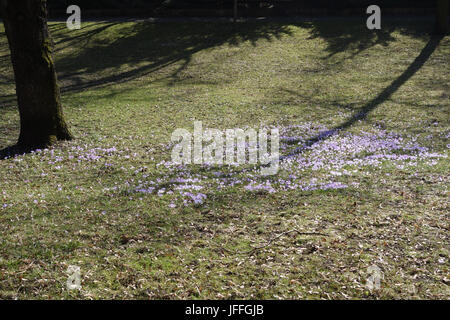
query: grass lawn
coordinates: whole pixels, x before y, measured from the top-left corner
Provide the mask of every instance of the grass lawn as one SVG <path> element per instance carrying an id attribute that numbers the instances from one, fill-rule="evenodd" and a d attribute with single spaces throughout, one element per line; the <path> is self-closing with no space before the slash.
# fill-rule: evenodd
<path id="1" fill-rule="evenodd" d="M 380 32 L 367 31 L 364 21 L 322 20 L 313 22 L 243 23 L 235 27 L 225 23 L 174 23 L 120 22 L 86 23 L 78 31 L 68 31 L 63 23 L 49 24 L 55 43 L 55 57 L 67 119 L 77 140 L 34 153 L 0 161 L 0 299 L 118 298 L 127 299 L 394 299 L 416 298 L 449 299 L 449 146 L 450 38 L 434 39 L 427 34 L 432 22 L 385 22 Z M 263 178 L 252 167 L 166 166 L 171 156 L 171 133 L 179 127 L 192 131 L 195 120 L 203 121 L 203 126 L 217 129 L 279 127 L 282 136 L 281 151 L 286 156 L 277 175 Z M 17 141 L 19 125 L 8 45 L 2 24 L 0 30 L 0 150 Z M 69 264 L 81 267 L 82 289 L 76 292 L 65 289 Z M 367 289 L 370 266 L 378 266 L 383 276 L 380 289 Z"/>

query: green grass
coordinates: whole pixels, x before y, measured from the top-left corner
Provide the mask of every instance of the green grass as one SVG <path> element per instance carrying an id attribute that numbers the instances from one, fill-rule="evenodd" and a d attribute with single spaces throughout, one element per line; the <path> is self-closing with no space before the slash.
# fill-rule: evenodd
<path id="1" fill-rule="evenodd" d="M 449 129 L 449 71 L 450 37 L 444 37 L 436 47 L 427 33 L 431 22 L 386 22 L 381 32 L 371 32 L 357 21 L 332 20 L 315 22 L 281 23 L 242 23 L 236 27 L 223 23 L 85 23 L 80 31 L 68 31 L 62 22 L 49 25 L 56 45 L 55 58 L 61 84 L 66 116 L 77 139 L 43 152 L 0 161 L 0 298 L 58 299 L 63 298 L 90 299 L 116 298 L 161 299 L 280 299 L 380 299 L 449 298 L 449 272 L 448 159 L 440 158 L 431 166 L 427 160 L 403 169 L 388 162 L 379 167 L 366 167 L 339 180 L 350 185 L 348 189 L 249 193 L 238 186 L 219 191 L 207 187 L 208 198 L 204 205 L 170 208 L 171 197 L 133 193 L 140 181 L 166 177 L 167 171 L 155 164 L 170 158 L 169 141 L 175 128 L 193 129 L 193 122 L 200 119 L 207 127 L 223 129 L 241 127 L 284 126 L 309 122 L 331 127 L 340 126 L 361 110 L 371 111 L 360 121 L 354 121 L 345 130 L 356 134 L 379 127 L 414 139 L 434 152 L 447 156 Z M 7 40 L 0 26 L 0 149 L 16 142 L 19 126 Z M 65 286 L 69 264 L 82 267 L 82 291 L 68 292 Z M 379 291 L 366 289 L 367 269 L 375 263 L 385 273 Z M 78 159 L 93 148 L 100 148 L 98 162 Z M 326 171 L 305 171 L 305 177 L 325 177 Z M 193 172 L 211 177 L 210 172 L 194 167 Z"/>

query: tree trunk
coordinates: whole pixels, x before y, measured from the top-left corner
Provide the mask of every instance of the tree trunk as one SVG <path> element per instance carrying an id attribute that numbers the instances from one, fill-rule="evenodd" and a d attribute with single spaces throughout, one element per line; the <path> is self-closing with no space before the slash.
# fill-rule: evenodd
<path id="1" fill-rule="evenodd" d="M 11 52 L 11 58 L 14 71 L 20 118 L 20 134 L 17 146 L 24 148 L 34 148 L 45 147 L 59 140 L 70 140 L 72 136 L 65 122 L 62 110 L 60 94 L 52 54 L 52 43 L 47 24 L 47 9 L 45 0 L 0 0 L 0 4 L 7 36 Z"/>
<path id="2" fill-rule="evenodd" d="M 436 29 L 435 31 L 437 34 L 444 35 L 448 33 L 448 25 L 449 1 L 447 0 L 437 0 L 436 23 Z"/>

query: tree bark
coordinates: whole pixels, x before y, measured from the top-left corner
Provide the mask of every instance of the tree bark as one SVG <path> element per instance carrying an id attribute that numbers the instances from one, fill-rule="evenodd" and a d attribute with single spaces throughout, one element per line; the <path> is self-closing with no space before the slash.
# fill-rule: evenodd
<path id="1" fill-rule="evenodd" d="M 52 55 L 52 43 L 47 24 L 47 15 L 46 0 L 0 0 L 0 5 L 11 53 L 11 58 L 14 71 L 20 119 L 20 134 L 18 142 L 18 146 L 25 148 L 33 148 L 46 147 L 59 140 L 71 140 L 72 136 L 68 128 L 63 115 L 59 88 Z"/>
<path id="2" fill-rule="evenodd" d="M 435 32 L 436 34 L 445 35 L 448 33 L 448 22 L 449 4 L 449 0 L 437 0 L 436 22 L 436 28 Z"/>

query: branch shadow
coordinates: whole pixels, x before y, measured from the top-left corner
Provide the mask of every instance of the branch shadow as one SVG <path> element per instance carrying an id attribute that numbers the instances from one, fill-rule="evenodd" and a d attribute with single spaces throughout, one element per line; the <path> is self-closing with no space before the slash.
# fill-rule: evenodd
<path id="1" fill-rule="evenodd" d="M 59 77 L 63 84 L 61 92 L 78 92 L 89 89 L 101 87 L 113 84 L 128 82 L 138 78 L 147 76 L 175 63 L 182 62 L 182 66 L 167 77 L 174 78 L 189 65 L 195 53 L 226 44 L 237 46 L 243 42 L 250 41 L 254 47 L 259 39 L 265 39 L 269 41 L 284 34 L 290 35 L 289 27 L 281 24 L 262 24 L 256 23 L 243 25 L 238 28 L 229 24 L 217 24 L 205 25 L 205 23 L 190 23 L 170 25 L 166 24 L 157 24 L 146 22 L 139 22 L 127 29 L 121 31 L 113 42 L 105 46 L 97 45 L 85 49 L 75 57 L 65 57 L 59 60 L 60 70 L 65 70 Z M 105 76 L 85 81 L 77 77 L 84 74 L 102 74 L 104 72 Z M 121 70 L 119 67 L 126 64 L 133 66 L 128 70 Z M 83 61 L 88 62 L 81 67 L 77 61 Z"/>
<path id="2" fill-rule="evenodd" d="M 75 93 L 87 90 L 131 81 L 151 74 L 168 66 L 180 62 L 184 64 L 168 77 L 174 78 L 188 66 L 194 54 L 198 52 L 226 44 L 237 46 L 244 42 L 249 42 L 255 47 L 260 39 L 271 41 L 282 36 L 291 34 L 289 26 L 282 23 L 272 23 L 268 24 L 255 22 L 244 23 L 237 26 L 227 23 L 202 23 L 196 22 L 171 24 L 167 23 L 155 23 L 143 21 L 112 30 L 117 23 L 97 23 L 93 29 L 92 24 L 82 29 L 73 36 L 69 36 L 67 32 L 59 33 L 61 29 L 56 25 L 49 28 L 56 31 L 59 38 L 55 43 L 55 55 L 61 54 L 66 49 L 71 48 L 73 52 L 55 60 L 62 93 Z M 9 106 L 16 101 L 15 94 L 0 95 L 0 106 Z M 95 43 L 90 40 L 97 36 Z"/>
<path id="3" fill-rule="evenodd" d="M 330 138 L 340 131 L 351 127 L 355 122 L 366 119 L 368 115 L 380 105 L 392 96 L 398 89 L 421 69 L 439 45 L 444 36 L 432 36 L 426 45 L 410 66 L 395 80 L 377 96 L 365 105 L 355 114 L 349 119 L 343 123 L 329 130 L 321 132 L 316 136 L 311 138 L 293 152 L 280 158 L 288 158 L 299 154 L 313 145 L 318 142 Z"/>
<path id="4" fill-rule="evenodd" d="M 340 23 L 340 18 L 323 21 L 318 21 L 300 22 L 295 25 L 309 30 L 310 35 L 307 40 L 319 38 L 325 40 L 326 46 L 325 52 L 328 54 L 321 59 L 327 60 L 343 52 L 350 52 L 350 55 L 343 59 L 351 59 L 369 49 L 377 45 L 386 46 L 398 40 L 392 35 L 395 32 L 412 37 L 425 39 L 432 31 L 431 27 L 424 27 L 423 23 L 419 23 L 412 21 L 398 21 L 394 22 L 389 20 L 384 23 L 381 30 L 367 30 L 365 18 L 350 24 L 346 23 Z"/>

